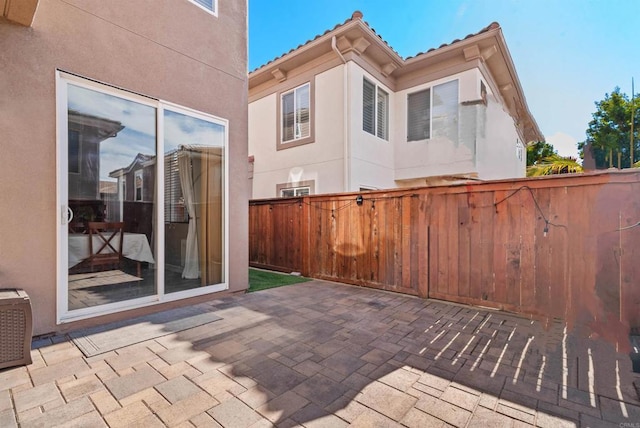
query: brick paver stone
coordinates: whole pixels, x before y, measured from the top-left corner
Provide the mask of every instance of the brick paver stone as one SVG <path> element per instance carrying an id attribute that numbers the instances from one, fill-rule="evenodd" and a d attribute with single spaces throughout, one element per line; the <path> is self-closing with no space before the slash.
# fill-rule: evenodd
<path id="1" fill-rule="evenodd" d="M 58 385 L 67 402 L 81 397 L 86 395 L 90 395 L 104 389 L 105 388 L 101 381 L 95 375 L 91 375 L 76 380 Z"/>
<path id="2" fill-rule="evenodd" d="M 293 391 L 306 398 L 322 407 L 324 407 L 333 402 L 346 393 L 349 389 L 348 387 L 334 381 L 320 374 L 317 374 L 296 387 Z"/>
<path id="3" fill-rule="evenodd" d="M 37 417 L 24 422 L 19 420 L 21 428 L 42 428 L 62 425 L 83 415 L 94 411 L 95 409 L 90 401 L 87 397 L 84 397 L 46 412 Z"/>
<path id="4" fill-rule="evenodd" d="M 412 406 L 416 403 L 417 399 L 411 396 L 386 385 L 376 381 L 364 388 L 361 394 L 356 397 L 358 401 L 366 406 L 383 414 L 396 421 L 400 421 Z"/>
<path id="5" fill-rule="evenodd" d="M 458 427 L 465 427 L 472 414 L 472 413 L 466 410 L 446 402 L 434 398 L 429 396 L 425 396 L 416 403 L 416 408 L 437 418 L 443 420 L 449 424 Z"/>
<path id="6" fill-rule="evenodd" d="M 187 398 L 177 402 L 168 407 L 158 410 L 157 414 L 164 423 L 169 426 L 174 426 L 188 420 L 197 415 L 206 411 L 219 404 L 219 402 L 204 391 L 200 392 Z"/>
<path id="7" fill-rule="evenodd" d="M 231 398 L 212 408 L 208 412 L 216 421 L 224 427 L 233 427 L 237 428 L 248 427 L 262 419 L 262 417 L 241 401 L 235 398 Z"/>
<path id="8" fill-rule="evenodd" d="M 416 373 L 403 369 L 397 369 L 378 379 L 379 381 L 399 390 L 405 392 L 415 383 L 420 379 L 420 375 Z"/>
<path id="9" fill-rule="evenodd" d="M 291 391 L 288 391 L 265 404 L 259 407 L 257 411 L 272 422 L 276 423 L 287 418 L 308 404 L 308 400 Z"/>
<path id="10" fill-rule="evenodd" d="M 6 410 L 0 411 L 0 426 L 6 428 L 17 428 L 17 423 L 13 410 L 9 409 L 10 410 Z"/>
<path id="11" fill-rule="evenodd" d="M 350 426 L 354 428 L 368 428 L 372 427 L 393 428 L 399 428 L 403 426 L 400 424 L 370 409 L 366 409 L 351 422 Z"/>
<path id="12" fill-rule="evenodd" d="M 115 398 L 120 399 L 161 383 L 165 381 L 165 378 L 151 367 L 147 367 L 128 375 L 122 377 L 114 378 L 105 381 L 105 384 Z"/>
<path id="13" fill-rule="evenodd" d="M 169 402 L 174 403 L 184 399 L 201 391 L 195 384 L 183 376 L 174 378 L 155 386 L 155 389 L 166 398 Z"/>
<path id="14" fill-rule="evenodd" d="M 444 427 L 445 423 L 441 420 L 438 419 L 433 416 L 419 410 L 415 408 L 411 408 L 409 411 L 401 421 L 402 425 L 406 426 L 410 428 L 437 428 Z"/>
<path id="15" fill-rule="evenodd" d="M 59 380 L 62 378 L 74 375 L 78 373 L 84 372 L 90 368 L 84 360 L 83 358 L 78 357 L 76 358 L 72 358 L 55 364 L 30 371 L 31 377 L 35 386 Z"/>
<path id="16" fill-rule="evenodd" d="M 138 401 L 108 414 L 104 417 L 111 428 L 128 427 L 147 416 L 152 414 L 151 410 L 142 402 Z"/>
<path id="17" fill-rule="evenodd" d="M 14 400 L 17 412 L 19 413 L 35 407 L 42 406 L 50 402 L 58 401 L 59 402 L 62 398 L 58 389 L 54 383 L 47 383 L 49 384 L 40 385 L 33 388 L 18 392 L 14 394 Z"/>

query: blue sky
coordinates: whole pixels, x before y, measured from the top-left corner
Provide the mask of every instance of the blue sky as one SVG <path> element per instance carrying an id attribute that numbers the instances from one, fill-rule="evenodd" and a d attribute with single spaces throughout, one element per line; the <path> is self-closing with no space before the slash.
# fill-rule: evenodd
<path id="1" fill-rule="evenodd" d="M 530 109 L 547 141 L 553 144 L 561 155 L 577 155 L 575 144 L 585 139 L 585 131 L 595 109 L 594 102 L 603 98 L 617 86 L 631 97 L 631 78 L 636 77 L 636 93 L 640 92 L 640 37 L 638 33 L 640 14 L 640 0 L 400 0 L 393 2 L 378 0 L 324 0 L 317 2 L 303 2 L 287 0 L 249 0 L 249 71 L 256 68 L 309 40 L 351 17 L 354 10 L 361 10 L 365 21 L 404 58 L 479 31 L 494 21 L 500 23 Z"/>

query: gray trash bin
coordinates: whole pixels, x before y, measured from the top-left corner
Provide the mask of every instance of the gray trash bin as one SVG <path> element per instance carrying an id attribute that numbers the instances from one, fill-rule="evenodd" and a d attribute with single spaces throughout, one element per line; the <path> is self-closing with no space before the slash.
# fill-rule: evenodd
<path id="1" fill-rule="evenodd" d="M 32 313 L 29 297 L 25 291 L 21 289 L 11 288 L 0 289 L 0 369 L 21 365 L 31 364 L 31 360 Z"/>

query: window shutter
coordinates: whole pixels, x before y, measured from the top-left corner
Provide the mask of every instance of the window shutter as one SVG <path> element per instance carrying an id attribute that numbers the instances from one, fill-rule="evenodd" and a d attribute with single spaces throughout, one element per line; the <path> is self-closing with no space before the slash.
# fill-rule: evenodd
<path id="1" fill-rule="evenodd" d="M 388 94 L 384 91 L 378 87 L 377 96 L 377 120 L 376 124 L 377 128 L 377 136 L 383 139 L 388 140 L 388 123 L 389 109 Z"/>
<path id="2" fill-rule="evenodd" d="M 282 112 L 282 141 L 286 142 L 294 139 L 294 95 L 293 91 L 282 96 L 281 106 Z"/>
<path id="3" fill-rule="evenodd" d="M 363 131 L 370 133 L 375 135 L 374 125 L 375 119 L 375 111 L 374 107 L 375 103 L 375 85 L 367 80 L 363 78 Z"/>
<path id="4" fill-rule="evenodd" d="M 407 131 L 407 141 L 417 141 L 430 138 L 430 89 L 429 89 L 408 95 L 408 109 L 407 116 L 408 120 Z"/>
<path id="5" fill-rule="evenodd" d="M 178 168 L 178 158 L 177 151 L 175 150 L 166 154 L 164 158 L 165 180 L 164 184 L 165 198 L 165 206 L 164 210 L 165 218 L 165 223 L 186 222 L 188 220 L 182 199 L 182 192 Z"/>
<path id="6" fill-rule="evenodd" d="M 300 87 L 295 90 L 296 106 L 296 127 L 295 138 L 304 138 L 310 136 L 310 89 L 309 84 Z"/>
<path id="7" fill-rule="evenodd" d="M 433 133 L 433 137 L 443 137 L 453 142 L 458 142 L 458 81 L 456 80 L 433 87 L 433 122 L 432 127 Z"/>

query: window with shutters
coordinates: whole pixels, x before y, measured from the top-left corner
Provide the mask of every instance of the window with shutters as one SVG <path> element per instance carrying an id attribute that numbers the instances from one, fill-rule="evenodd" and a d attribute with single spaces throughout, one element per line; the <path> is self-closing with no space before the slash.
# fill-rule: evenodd
<path id="1" fill-rule="evenodd" d="M 363 78 L 363 130 L 384 140 L 388 140 L 389 104 L 389 94 L 365 78 Z"/>
<path id="2" fill-rule="evenodd" d="M 277 119 L 277 150 L 286 149 L 304 144 L 312 143 L 314 138 L 313 117 L 312 113 L 314 98 L 314 89 L 313 80 L 290 89 L 288 89 L 278 94 Z"/>
<path id="3" fill-rule="evenodd" d="M 192 3 L 198 6 L 204 10 L 214 15 L 215 16 L 217 16 L 218 12 L 218 0 L 188 0 Z"/>
<path id="4" fill-rule="evenodd" d="M 442 137 L 457 143 L 458 137 L 458 121 L 459 117 L 458 106 L 458 81 L 454 80 L 425 90 L 409 94 L 407 100 L 407 141 L 418 141 L 433 138 Z"/>
<path id="5" fill-rule="evenodd" d="M 282 125 L 282 142 L 287 142 L 309 137 L 310 133 L 310 91 L 309 84 L 307 83 L 281 95 Z"/>

